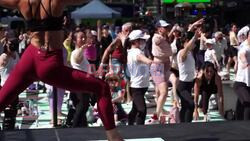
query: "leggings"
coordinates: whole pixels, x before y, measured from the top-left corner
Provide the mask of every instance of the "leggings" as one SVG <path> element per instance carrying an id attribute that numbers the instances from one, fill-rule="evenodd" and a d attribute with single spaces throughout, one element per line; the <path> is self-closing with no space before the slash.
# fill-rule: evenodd
<path id="1" fill-rule="evenodd" d="M 11 73 L 0 92 L 0 111 L 3 111 L 6 106 L 14 101 L 18 94 L 22 92 L 31 84 L 35 81 L 40 80 L 46 83 L 54 86 L 58 88 L 62 88 L 70 91 L 81 92 L 87 92 L 94 93 L 97 97 L 97 103 L 98 111 L 102 120 L 104 126 L 106 130 L 110 130 L 115 128 L 114 118 L 113 113 L 113 109 L 111 99 L 110 89 L 107 83 L 88 74 L 84 72 L 64 66 L 63 59 L 62 50 L 45 51 L 34 46 L 30 44 L 24 53 L 22 57 L 18 63 L 15 68 Z"/>
<path id="2" fill-rule="evenodd" d="M 75 111 L 73 119 L 73 127 L 86 127 L 88 126 L 86 114 L 88 110 L 90 102 L 90 95 L 86 93 L 87 94 L 77 94 L 71 93 L 72 96 L 76 95 L 76 99 L 72 99 L 75 104 Z"/>
<path id="3" fill-rule="evenodd" d="M 237 103 L 236 106 L 236 119 L 239 120 L 250 120 L 250 87 L 246 87 L 248 86 L 244 83 L 239 82 L 235 82 L 234 85 L 234 90 L 238 97 Z"/>
<path id="4" fill-rule="evenodd" d="M 130 86 L 130 92 L 132 96 L 133 101 L 132 108 L 128 116 L 128 124 L 133 126 L 135 121 L 137 125 L 144 125 L 145 123 L 145 122 L 147 111 L 146 105 L 144 97 L 146 92 L 148 88 L 131 88 Z"/>
<path id="5" fill-rule="evenodd" d="M 180 117 L 181 122 L 191 122 L 193 118 L 194 106 L 194 101 L 192 97 L 191 93 L 193 86 L 194 83 L 192 82 L 187 82 L 179 81 L 179 84 L 177 90 L 178 96 L 179 96 L 181 100 L 181 104 Z"/>

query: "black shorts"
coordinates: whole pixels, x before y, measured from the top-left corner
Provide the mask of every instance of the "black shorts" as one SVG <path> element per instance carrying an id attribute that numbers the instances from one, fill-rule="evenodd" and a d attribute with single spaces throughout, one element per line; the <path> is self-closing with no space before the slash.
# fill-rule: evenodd
<path id="1" fill-rule="evenodd" d="M 229 49 L 228 53 L 229 57 L 232 57 L 230 58 L 237 56 L 238 51 L 237 48 L 236 48 L 232 46 L 230 46 Z"/>

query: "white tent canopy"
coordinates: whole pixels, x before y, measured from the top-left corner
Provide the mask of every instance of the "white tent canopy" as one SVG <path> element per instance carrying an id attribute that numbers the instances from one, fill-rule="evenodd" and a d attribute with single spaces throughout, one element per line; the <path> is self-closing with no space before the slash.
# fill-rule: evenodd
<path id="1" fill-rule="evenodd" d="M 121 15 L 120 12 L 118 12 L 110 8 L 104 4 L 99 0 L 92 0 L 92 1 L 88 3 L 88 4 L 84 6 L 79 9 L 76 10 L 71 13 L 71 17 L 74 19 L 83 19 L 90 18 L 94 19 L 101 18 L 110 18 L 119 17 Z"/>

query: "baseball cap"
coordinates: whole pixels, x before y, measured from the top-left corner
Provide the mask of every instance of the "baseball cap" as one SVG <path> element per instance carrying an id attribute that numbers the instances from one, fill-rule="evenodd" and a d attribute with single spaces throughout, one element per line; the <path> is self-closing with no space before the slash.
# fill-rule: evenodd
<path id="1" fill-rule="evenodd" d="M 213 45 L 214 43 L 213 39 L 207 39 L 205 43 L 208 44 L 209 44 Z"/>
<path id="2" fill-rule="evenodd" d="M 137 40 L 138 39 L 142 39 L 146 40 L 150 38 L 150 35 L 148 35 L 144 34 L 141 30 L 134 30 L 129 34 L 128 38 L 129 36 L 130 41 Z"/>
<path id="3" fill-rule="evenodd" d="M 158 22 L 154 25 L 157 27 L 166 27 L 170 25 L 169 23 L 168 23 L 164 20 L 161 20 L 157 21 Z"/>

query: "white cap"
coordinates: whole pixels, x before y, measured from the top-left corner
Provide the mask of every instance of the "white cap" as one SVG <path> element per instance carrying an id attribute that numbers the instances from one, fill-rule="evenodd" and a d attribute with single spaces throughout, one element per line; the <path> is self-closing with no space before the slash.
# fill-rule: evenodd
<path id="1" fill-rule="evenodd" d="M 208 44 L 214 45 L 212 44 L 214 44 L 214 40 L 212 39 L 207 39 L 205 43 Z"/>
<path id="2" fill-rule="evenodd" d="M 128 35 L 130 36 L 128 36 L 131 41 L 134 40 L 138 39 L 142 39 L 146 40 L 150 38 L 150 35 L 148 35 L 144 34 L 141 30 L 134 30 Z"/>
<path id="3" fill-rule="evenodd" d="M 97 36 L 97 32 L 95 30 L 91 30 L 91 33 L 93 36 Z"/>
<path id="4" fill-rule="evenodd" d="M 169 23 L 168 23 L 164 20 L 160 20 L 154 25 L 157 27 L 166 27 L 170 25 Z"/>

